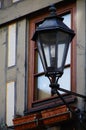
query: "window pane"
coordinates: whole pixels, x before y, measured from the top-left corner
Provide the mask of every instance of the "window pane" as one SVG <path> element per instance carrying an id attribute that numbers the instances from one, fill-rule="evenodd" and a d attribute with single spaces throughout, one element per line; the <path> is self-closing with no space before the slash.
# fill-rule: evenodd
<path id="1" fill-rule="evenodd" d="M 63 21 L 70 29 L 71 27 L 71 14 L 67 14 L 61 17 L 65 18 L 64 19 Z"/>
<path id="2" fill-rule="evenodd" d="M 13 24 L 9 26 L 8 29 L 8 67 L 14 66 L 16 62 L 16 24 Z"/>
<path id="3" fill-rule="evenodd" d="M 18 0 L 13 0 L 13 3 L 20 1 Z"/>
<path id="4" fill-rule="evenodd" d="M 71 90 L 71 86 L 70 88 L 71 85 L 70 82 L 71 84 L 70 78 L 71 80 L 70 75 L 70 68 L 66 68 L 64 71 L 64 74 L 63 75 L 59 80 L 60 87 L 68 90 Z M 62 92 L 61 91 L 61 93 L 62 93 Z"/>
<path id="5" fill-rule="evenodd" d="M 49 86 L 50 83 L 48 78 L 44 76 L 41 76 L 37 78 L 37 83 L 36 83 L 38 87 L 37 88 L 37 98 L 39 99 L 43 99 L 51 96 L 51 90 Z"/>
<path id="6" fill-rule="evenodd" d="M 14 118 L 14 109 L 15 103 L 14 105 L 15 101 L 14 103 L 14 97 L 15 91 L 14 90 L 15 82 L 9 82 L 11 83 L 7 83 L 7 98 L 6 102 L 7 104 L 6 109 L 6 113 L 7 117 L 6 115 L 6 121 L 8 126 L 13 125 L 12 119 Z"/>

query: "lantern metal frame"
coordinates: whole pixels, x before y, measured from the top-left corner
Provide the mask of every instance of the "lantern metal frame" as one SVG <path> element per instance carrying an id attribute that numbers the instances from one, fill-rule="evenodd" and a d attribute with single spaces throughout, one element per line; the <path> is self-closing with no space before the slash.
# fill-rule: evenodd
<path id="1" fill-rule="evenodd" d="M 57 16 L 56 12 L 56 8 L 52 5 L 49 9 L 50 11 L 50 15 L 44 19 L 44 20 L 40 22 L 36 29 L 34 34 L 32 38 L 32 40 L 37 42 L 39 34 L 43 33 L 44 35 L 46 31 L 47 32 L 50 34 L 50 32 L 55 32 L 55 31 L 64 33 L 65 34 L 70 36 L 70 40 L 69 40 L 71 43 L 73 36 L 74 38 L 75 34 L 74 31 L 67 26 L 63 23 L 63 18 L 58 16 Z M 54 81 L 58 78 L 56 77 L 60 77 L 62 76 L 64 67 L 65 61 L 67 54 L 68 48 L 70 43 L 63 44 L 67 46 L 65 46 L 65 47 L 64 51 L 65 50 L 64 54 L 62 58 L 62 63 L 61 68 L 57 67 L 55 67 L 55 68 L 51 66 L 49 67 L 47 67 L 46 62 L 47 62 L 44 54 L 44 49 L 42 44 L 40 42 L 40 47 L 37 43 L 38 47 L 38 50 L 40 55 L 42 55 L 41 58 L 41 59 L 45 73 L 45 75 L 49 78 L 50 82 L 52 82 L 51 79 L 52 77 Z M 55 47 L 59 45 L 60 44 L 56 43 Z M 55 50 L 55 54 L 57 53 L 56 51 L 58 50 Z M 42 53 L 40 51 L 41 49 Z M 62 44 L 64 43 L 60 43 Z M 57 60 L 56 58 L 55 60 Z"/>

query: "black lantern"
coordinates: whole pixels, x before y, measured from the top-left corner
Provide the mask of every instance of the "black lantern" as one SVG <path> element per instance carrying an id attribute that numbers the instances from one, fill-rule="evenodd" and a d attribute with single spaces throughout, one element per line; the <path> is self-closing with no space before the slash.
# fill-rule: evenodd
<path id="1" fill-rule="evenodd" d="M 56 13 L 56 8 L 53 6 L 51 6 L 50 8 L 51 14 L 50 12 L 50 16 L 46 17 L 37 27 L 34 35 L 33 36 L 32 40 L 37 42 L 38 49 L 39 53 L 43 66 L 45 73 L 46 76 L 51 77 L 60 77 L 63 73 L 63 71 L 65 63 L 68 50 L 70 42 L 71 42 L 74 36 L 75 35 L 73 30 L 72 30 L 63 23 L 63 18 L 57 16 Z"/>

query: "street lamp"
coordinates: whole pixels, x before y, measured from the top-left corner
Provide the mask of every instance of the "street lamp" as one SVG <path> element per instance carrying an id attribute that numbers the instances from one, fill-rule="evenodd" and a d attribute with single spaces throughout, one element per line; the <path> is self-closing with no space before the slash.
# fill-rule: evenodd
<path id="1" fill-rule="evenodd" d="M 37 43 L 38 50 L 42 63 L 44 69 L 45 75 L 46 76 L 49 78 L 50 82 L 51 91 L 52 95 L 57 94 L 66 105 L 72 113 L 76 115 L 76 113 L 72 111 L 72 110 L 69 105 L 65 100 L 63 96 L 60 94 L 58 90 L 68 93 L 71 95 L 74 95 L 82 98 L 86 100 L 86 96 L 67 90 L 63 88 L 59 87 L 58 80 L 62 75 L 64 70 L 64 67 L 68 51 L 69 45 L 69 43 L 70 45 L 72 40 L 75 35 L 74 31 L 67 26 L 63 23 L 63 18 L 57 16 L 56 12 L 56 8 L 52 5 L 49 10 L 50 10 L 50 15 L 43 20 L 44 21 L 39 22 L 39 23 L 33 36 L 32 39 L 34 41 Z M 81 118 L 81 113 L 79 113 L 80 119 L 83 123 L 83 118 Z"/>
<path id="2" fill-rule="evenodd" d="M 50 15 L 43 20 L 37 27 L 32 39 L 34 41 L 36 41 L 39 53 L 43 66 L 45 74 L 49 79 L 52 85 L 54 83 L 55 85 L 58 80 L 58 78 L 62 76 L 66 59 L 68 51 L 69 45 L 71 42 L 75 34 L 74 31 L 67 26 L 63 23 L 63 18 L 57 16 L 56 12 L 56 8 L 52 5 L 50 8 Z M 53 91 L 53 87 L 51 87 L 52 89 Z"/>

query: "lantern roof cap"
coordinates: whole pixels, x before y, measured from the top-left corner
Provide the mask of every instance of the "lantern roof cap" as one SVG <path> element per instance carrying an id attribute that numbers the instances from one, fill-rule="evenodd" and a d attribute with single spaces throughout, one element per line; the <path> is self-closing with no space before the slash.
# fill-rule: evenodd
<path id="1" fill-rule="evenodd" d="M 40 32 L 48 30 L 58 30 L 63 31 L 72 35 L 73 38 L 75 34 L 73 30 L 68 27 L 68 26 L 64 24 L 63 19 L 63 18 L 58 16 L 56 13 L 56 9 L 52 4 L 49 10 L 50 10 L 50 15 L 40 22 L 39 23 L 33 36 L 32 40 L 35 41 L 36 41 L 36 39 L 39 31 Z"/>

